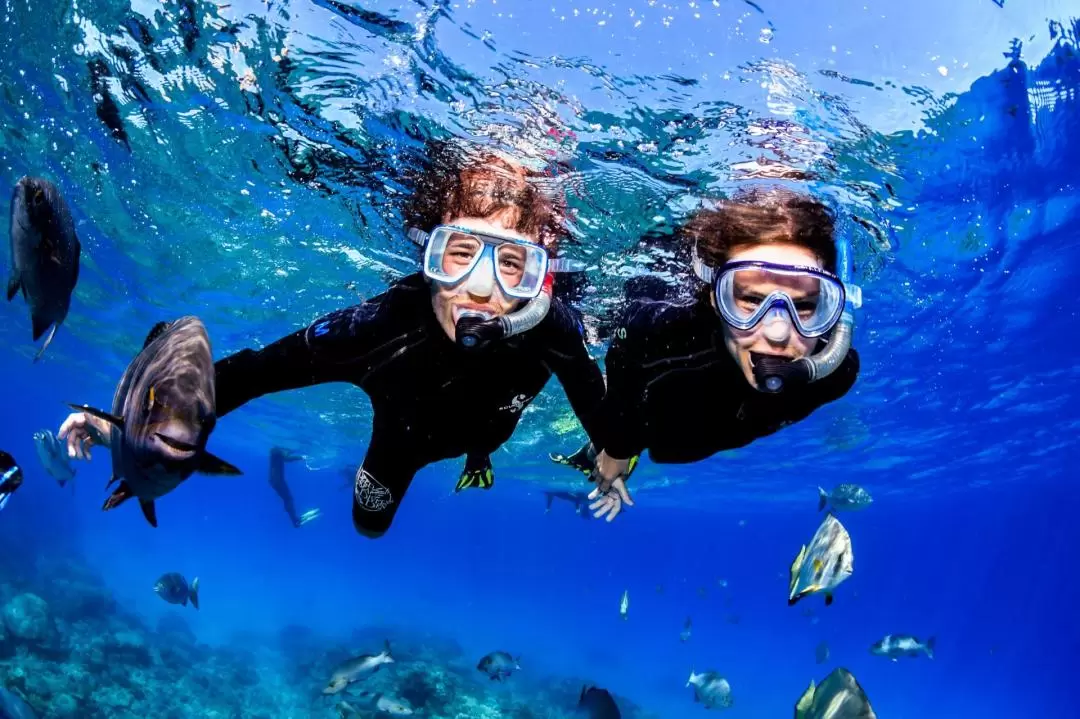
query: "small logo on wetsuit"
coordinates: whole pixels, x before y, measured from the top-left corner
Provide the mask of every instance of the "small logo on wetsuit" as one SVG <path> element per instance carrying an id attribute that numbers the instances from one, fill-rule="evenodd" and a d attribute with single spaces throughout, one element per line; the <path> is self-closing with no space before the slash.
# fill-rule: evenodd
<path id="1" fill-rule="evenodd" d="M 507 411 L 513 414 L 519 414 L 528 404 L 532 398 L 525 394 L 519 394 L 511 400 L 510 404 L 500 407 L 500 411 Z"/>
<path id="2" fill-rule="evenodd" d="M 379 482 L 369 473 L 361 467 L 356 474 L 354 489 L 354 501 L 362 509 L 373 512 L 381 512 L 391 505 L 394 501 L 390 490 Z"/>

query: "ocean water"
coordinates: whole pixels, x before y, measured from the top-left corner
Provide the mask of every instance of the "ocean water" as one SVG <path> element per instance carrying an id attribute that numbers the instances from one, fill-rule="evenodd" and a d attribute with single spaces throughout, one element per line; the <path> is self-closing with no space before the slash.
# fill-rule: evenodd
<path id="1" fill-rule="evenodd" d="M 1080 8 L 1073 2 L 712 2 L 438 2 L 111 0 L 66 3 L 7 0 L 0 7 L 0 187 L 30 173 L 54 179 L 71 203 L 82 242 L 82 270 L 69 317 L 41 362 L 34 364 L 28 311 L 20 298 L 0 308 L 1 448 L 18 458 L 27 480 L 0 515 L 0 682 L 45 717 L 337 717 L 333 701 L 318 696 L 335 662 L 391 641 L 397 661 L 371 684 L 431 717 L 565 717 L 585 682 L 611 689 L 629 717 L 707 717 L 685 684 L 690 670 L 717 670 L 732 683 L 734 717 L 787 717 L 807 684 L 841 665 L 854 673 L 883 719 L 1075 717 L 1074 665 L 1080 649 L 1076 548 L 1080 546 L 1078 312 L 1080 269 Z M 495 461 L 494 490 L 453 495 L 459 459 L 420 472 L 388 536 L 372 542 L 353 532 L 342 474 L 364 457 L 371 409 L 359 389 L 325 386 L 257 400 L 219 422 L 210 448 L 245 471 L 239 478 L 196 476 L 159 502 L 157 530 L 132 506 L 101 512 L 110 463 L 101 448 L 64 490 L 37 463 L 31 433 L 60 426 L 70 401 L 103 406 L 152 323 L 194 312 L 207 323 L 216 357 L 272 341 L 331 310 L 361 301 L 420 266 L 401 230 L 400 209 L 427 139 L 452 136 L 491 142 L 541 164 L 556 160 L 577 215 L 570 254 L 590 264 L 575 293 L 595 356 L 602 357 L 625 280 L 650 273 L 684 291 L 687 272 L 662 240 L 700 197 L 729 193 L 771 161 L 799 168 L 842 209 L 865 299 L 855 334 L 863 371 L 850 395 L 771 437 L 691 466 L 642 465 L 631 482 L 637 504 L 612 524 L 582 520 L 563 502 L 545 514 L 543 490 L 575 488 L 582 480 L 546 459 L 583 441 L 558 384 L 552 381 Z M 869 510 L 841 517 L 853 536 L 856 570 L 827 609 L 818 597 L 787 607 L 787 567 L 818 525 L 817 486 L 857 481 L 876 498 Z M 268 452 L 276 444 L 305 455 L 287 471 L 299 508 L 320 507 L 318 520 L 294 530 L 266 482 Z M 935 658 L 889 662 L 867 648 L 889 632 L 937 638 Z M 199 577 L 201 609 L 172 607 L 153 594 L 153 583 L 168 570 Z M 486 681 L 474 664 L 495 648 L 521 656 L 522 670 L 503 685 Z M 29 592 L 42 628 L 31 637 L 14 630 Z M 818 666 L 813 650 L 825 640 L 832 655 Z M 448 424 L 467 416 L 468 408 L 446 407 Z M 694 618 L 691 640 L 678 641 L 685 617 Z M 617 615 L 623 591 L 630 593 L 629 619 Z"/>

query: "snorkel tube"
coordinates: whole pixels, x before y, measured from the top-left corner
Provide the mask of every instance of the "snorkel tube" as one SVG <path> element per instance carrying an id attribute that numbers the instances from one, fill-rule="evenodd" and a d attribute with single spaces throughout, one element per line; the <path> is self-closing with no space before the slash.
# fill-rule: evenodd
<path id="1" fill-rule="evenodd" d="M 455 326 L 456 343 L 459 347 L 469 350 L 481 349 L 496 341 L 522 333 L 535 327 L 545 318 L 550 309 L 554 276 L 550 270 L 546 276 L 540 293 L 517 310 L 509 314 L 489 319 L 485 319 L 477 315 L 465 314 L 460 317 Z"/>
<path id="2" fill-rule="evenodd" d="M 830 375 L 841 365 L 852 345 L 855 320 L 854 311 L 860 307 L 862 302 L 861 288 L 851 283 L 852 271 L 852 250 L 849 235 L 845 232 L 839 235 L 836 242 L 838 275 L 845 288 L 845 304 L 841 316 L 822 349 L 811 356 L 792 361 L 773 356 L 756 354 L 752 356 L 753 372 L 759 388 L 766 393 L 779 393 L 788 386 L 812 383 Z"/>

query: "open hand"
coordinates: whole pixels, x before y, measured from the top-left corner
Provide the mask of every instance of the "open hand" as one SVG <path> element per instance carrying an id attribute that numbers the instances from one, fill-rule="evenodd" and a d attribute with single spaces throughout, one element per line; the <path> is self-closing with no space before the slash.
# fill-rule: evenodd
<path id="1" fill-rule="evenodd" d="M 76 412 L 68 416 L 58 430 L 58 439 L 66 441 L 69 458 L 91 460 L 90 449 L 95 444 L 105 444 L 109 442 L 112 429 L 108 422 L 83 412 Z"/>

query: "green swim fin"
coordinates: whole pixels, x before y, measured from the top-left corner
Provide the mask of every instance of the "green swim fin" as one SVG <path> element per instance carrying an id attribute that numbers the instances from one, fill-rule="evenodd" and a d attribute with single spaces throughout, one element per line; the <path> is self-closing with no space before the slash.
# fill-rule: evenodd
<path id="1" fill-rule="evenodd" d="M 466 458 L 465 466 L 455 488 L 455 494 L 465 489 L 472 488 L 491 489 L 494 483 L 494 474 L 489 455 L 477 457 L 471 455 Z"/>

